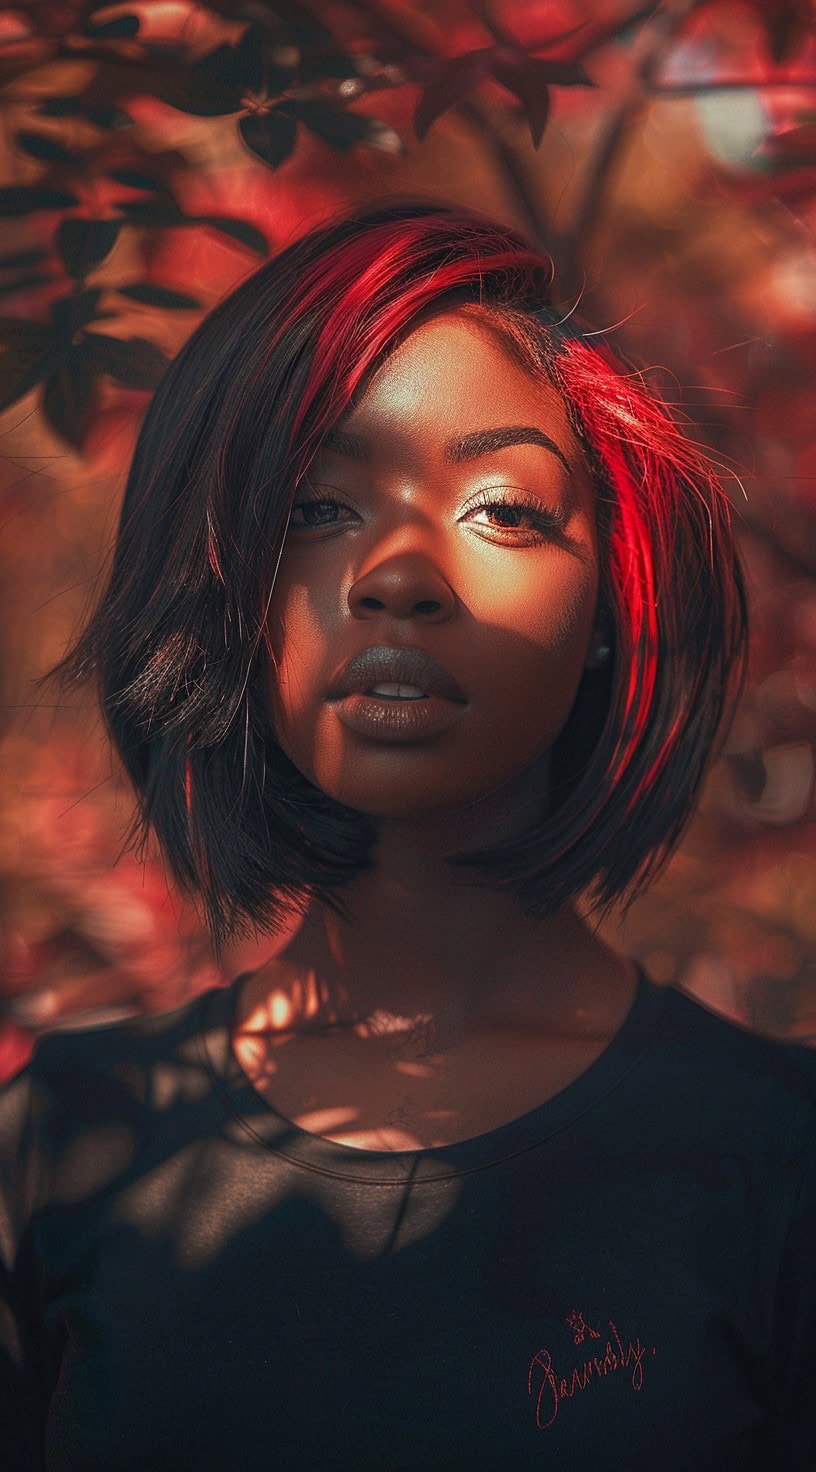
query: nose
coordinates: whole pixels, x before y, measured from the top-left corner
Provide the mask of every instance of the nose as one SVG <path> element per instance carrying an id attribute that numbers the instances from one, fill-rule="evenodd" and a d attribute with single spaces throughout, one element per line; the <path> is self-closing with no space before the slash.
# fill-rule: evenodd
<path id="1" fill-rule="evenodd" d="M 455 596 L 449 584 L 427 558 L 413 553 L 386 559 L 367 572 L 352 585 L 348 597 L 349 608 L 355 617 L 364 618 L 373 613 L 386 613 L 398 618 L 421 616 L 433 622 L 442 622 L 450 616 L 455 604 Z"/>

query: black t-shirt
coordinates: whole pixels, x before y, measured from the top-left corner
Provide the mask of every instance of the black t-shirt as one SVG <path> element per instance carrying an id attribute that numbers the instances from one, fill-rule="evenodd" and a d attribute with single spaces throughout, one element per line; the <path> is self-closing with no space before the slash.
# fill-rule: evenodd
<path id="1" fill-rule="evenodd" d="M 565 1472 L 816 1472 L 816 1052 L 761 1038 L 643 975 L 623 1029 L 584 1074 L 549 1101 L 503 1127 L 443 1148 L 381 1153 L 328 1142 L 293 1125 L 266 1103 L 237 1063 L 228 1034 L 239 984 L 211 989 L 174 1013 L 43 1037 L 27 1067 L 0 1091 L 0 1458 L 4 1471 L 274 1472 L 283 1468 L 429 1472 L 433 1469 L 561 1469 Z"/>

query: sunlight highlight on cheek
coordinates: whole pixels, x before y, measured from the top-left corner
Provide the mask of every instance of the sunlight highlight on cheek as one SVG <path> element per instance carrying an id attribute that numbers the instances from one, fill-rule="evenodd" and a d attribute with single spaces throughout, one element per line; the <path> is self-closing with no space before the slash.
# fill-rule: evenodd
<path id="1" fill-rule="evenodd" d="M 568 646 L 589 636 L 597 600 L 598 588 L 597 568 L 584 567 L 580 570 L 583 574 L 579 581 L 573 578 L 564 590 L 562 598 L 557 601 L 556 612 L 555 638 L 559 647 Z M 582 646 L 577 652 L 583 657 L 585 652 Z"/>
<path id="2" fill-rule="evenodd" d="M 314 697 L 315 671 L 323 668 L 326 634 L 308 588 L 302 584 L 279 597 L 272 607 L 267 624 L 269 642 L 276 656 L 278 676 L 271 670 L 271 689 L 279 717 L 285 714 L 287 721 L 296 719 L 306 711 Z"/>
<path id="3" fill-rule="evenodd" d="M 568 656 L 573 645 L 576 658 L 584 658 L 582 641 L 589 633 L 594 615 L 598 591 L 598 565 L 579 561 L 568 553 L 560 553 L 558 562 L 553 559 L 536 569 L 534 575 L 518 581 L 511 600 L 506 590 L 496 586 L 480 606 L 478 614 L 485 627 L 506 631 L 508 635 L 530 640 L 542 650 Z"/>

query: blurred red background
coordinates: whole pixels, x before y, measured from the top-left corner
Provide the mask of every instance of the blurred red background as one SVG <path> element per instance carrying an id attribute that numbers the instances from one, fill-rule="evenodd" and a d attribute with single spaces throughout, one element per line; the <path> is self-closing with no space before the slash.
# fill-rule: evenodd
<path id="1" fill-rule="evenodd" d="M 94 7 L 65 1 L 0 11 L 0 294 L 0 542 L 2 615 L 0 769 L 0 1082 L 24 1064 L 39 1031 L 172 1008 L 272 952 L 272 940 L 234 945 L 217 968 L 198 914 L 169 887 L 160 857 L 120 854 L 132 804 L 88 694 L 64 695 L 34 685 L 82 623 L 107 564 L 130 453 L 152 386 L 201 315 L 265 257 L 342 205 L 412 192 L 478 207 L 520 228 L 555 255 L 563 311 L 577 307 L 686 419 L 689 432 L 718 458 L 733 503 L 749 584 L 753 625 L 750 687 L 687 837 L 663 878 L 627 915 L 607 922 L 611 938 L 644 962 L 657 982 L 678 984 L 756 1030 L 816 1043 L 816 883 L 813 758 L 816 718 L 816 32 L 811 1 L 664 0 L 659 4 L 365 0 L 287 5 L 155 3 Z"/>

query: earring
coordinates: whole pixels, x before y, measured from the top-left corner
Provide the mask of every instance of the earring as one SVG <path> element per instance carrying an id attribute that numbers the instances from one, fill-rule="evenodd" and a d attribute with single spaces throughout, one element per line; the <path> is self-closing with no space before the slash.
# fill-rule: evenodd
<path id="1" fill-rule="evenodd" d="M 611 646 L 605 642 L 596 642 L 590 651 L 585 662 L 585 667 L 589 669 L 596 669 L 601 667 L 609 660 L 611 653 Z"/>

